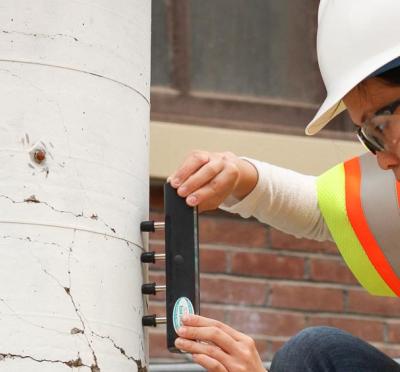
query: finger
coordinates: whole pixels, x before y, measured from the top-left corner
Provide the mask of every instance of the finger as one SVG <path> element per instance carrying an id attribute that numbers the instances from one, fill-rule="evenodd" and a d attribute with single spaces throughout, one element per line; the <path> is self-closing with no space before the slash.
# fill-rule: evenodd
<path id="1" fill-rule="evenodd" d="M 175 346 L 180 350 L 194 354 L 203 354 L 208 356 L 218 361 L 224 365 L 228 362 L 229 355 L 225 353 L 222 349 L 215 345 L 211 344 L 203 343 L 179 337 L 175 341 Z"/>
<path id="2" fill-rule="evenodd" d="M 199 205 L 203 209 L 214 209 L 218 207 L 228 195 L 232 193 L 237 181 L 237 174 L 233 171 L 219 173 L 213 180 L 199 189 L 192 193 L 186 198 L 187 204 L 191 206 L 195 206 Z"/>
<path id="3" fill-rule="evenodd" d="M 186 159 L 176 172 L 175 172 L 171 178 L 171 185 L 176 188 L 180 186 L 186 179 L 209 161 L 209 154 L 204 151 L 194 151 L 190 156 L 186 158 Z"/>
<path id="4" fill-rule="evenodd" d="M 181 318 L 185 326 L 200 327 L 216 327 L 221 329 L 232 337 L 234 340 L 239 341 L 245 340 L 247 336 L 234 329 L 223 323 L 216 320 L 204 317 L 197 315 L 188 315 Z"/>
<path id="5" fill-rule="evenodd" d="M 215 343 L 214 344 L 225 351 L 229 354 L 234 354 L 238 352 L 238 348 L 236 340 L 234 339 L 227 333 L 220 328 L 214 326 L 208 327 L 194 327 L 184 326 L 177 331 L 178 335 L 186 339 L 196 340 Z"/>
<path id="6" fill-rule="evenodd" d="M 221 363 L 214 359 L 206 355 L 202 354 L 193 354 L 192 356 L 194 362 L 200 365 L 204 368 L 209 372 L 228 372 L 228 371 Z"/>
<path id="7" fill-rule="evenodd" d="M 194 192 L 209 182 L 214 178 L 224 169 L 224 165 L 222 161 L 215 160 L 211 160 L 200 168 L 194 173 L 186 179 L 183 183 L 178 189 L 178 194 L 182 197 L 186 197 L 190 194 Z"/>

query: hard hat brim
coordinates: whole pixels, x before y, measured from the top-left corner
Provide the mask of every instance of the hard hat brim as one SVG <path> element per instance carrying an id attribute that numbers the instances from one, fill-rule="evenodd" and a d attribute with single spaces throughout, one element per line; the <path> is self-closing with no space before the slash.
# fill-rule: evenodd
<path id="1" fill-rule="evenodd" d="M 347 108 L 342 100 L 342 96 L 337 98 L 327 97 L 327 98 L 320 108 L 315 116 L 312 120 L 307 126 L 305 132 L 308 135 L 313 135 L 319 132 L 323 128 L 335 117 Z"/>

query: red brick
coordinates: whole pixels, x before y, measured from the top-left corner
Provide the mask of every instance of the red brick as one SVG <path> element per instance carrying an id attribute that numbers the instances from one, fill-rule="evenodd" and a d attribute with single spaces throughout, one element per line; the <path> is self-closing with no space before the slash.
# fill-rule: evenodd
<path id="1" fill-rule="evenodd" d="M 203 303 L 201 303 L 200 308 L 200 314 L 205 317 L 217 320 L 223 322 L 225 322 L 225 317 L 226 311 L 224 308 L 220 307 L 221 308 L 216 308 L 215 306 L 211 306 Z"/>
<path id="2" fill-rule="evenodd" d="M 337 248 L 335 244 L 329 241 L 321 242 L 305 239 L 298 239 L 291 235 L 287 234 L 275 229 L 271 229 L 271 244 L 272 248 L 276 248 L 283 249 L 299 251 L 312 252 L 316 252 L 332 254 L 338 254 Z"/>
<path id="3" fill-rule="evenodd" d="M 269 347 L 268 348 L 268 353 L 265 359 L 263 360 L 267 360 L 271 361 L 276 353 L 290 338 L 291 337 L 287 337 L 280 340 L 270 340 L 268 343 Z"/>
<path id="4" fill-rule="evenodd" d="M 175 353 L 170 353 L 167 348 L 166 335 L 165 331 L 162 331 L 150 329 L 149 332 L 149 355 L 151 359 L 160 358 L 171 358 L 183 361 L 186 359 L 184 355 Z"/>
<path id="5" fill-rule="evenodd" d="M 283 311 L 275 312 L 251 309 L 243 310 L 235 310 L 230 311 L 230 320 L 229 324 L 240 331 L 250 335 L 282 336 L 291 336 L 297 333 L 306 326 L 304 314 L 298 314 L 288 313 Z"/>
<path id="6" fill-rule="evenodd" d="M 165 283 L 165 272 L 163 271 L 149 271 L 149 282 L 156 282 L 157 285 L 164 285 Z"/>
<path id="7" fill-rule="evenodd" d="M 166 307 L 165 302 L 159 301 L 160 300 L 155 301 L 154 299 L 149 299 L 148 306 L 148 308 L 146 312 L 148 314 L 155 314 L 159 316 L 164 316 L 166 312 Z"/>
<path id="8" fill-rule="evenodd" d="M 268 342 L 266 338 L 257 338 L 255 337 L 254 339 L 256 346 L 258 352 L 262 360 L 267 360 L 269 356 L 269 347 Z"/>
<path id="9" fill-rule="evenodd" d="M 308 326 L 329 326 L 339 328 L 344 330 L 350 333 L 355 336 L 363 339 L 369 341 L 383 341 L 384 335 L 384 325 L 382 321 L 373 320 L 367 319 L 362 319 L 355 317 L 348 318 L 340 317 L 325 317 L 315 316 L 310 318 Z"/>
<path id="10" fill-rule="evenodd" d="M 165 333 L 160 333 L 160 331 L 156 331 L 151 329 L 149 331 L 149 353 L 150 358 L 156 358 L 169 357 L 169 352 L 167 348 Z"/>
<path id="11" fill-rule="evenodd" d="M 267 286 L 266 282 L 256 281 L 246 281 L 242 279 L 235 278 L 221 277 L 202 277 L 200 286 L 201 298 L 201 302 L 207 302 L 229 304 L 245 304 L 260 305 L 265 304 L 266 300 Z"/>
<path id="12" fill-rule="evenodd" d="M 200 268 L 201 272 L 212 273 L 223 273 L 227 271 L 227 260 L 228 254 L 225 250 L 208 248 L 201 246 L 200 251 Z"/>
<path id="13" fill-rule="evenodd" d="M 317 281 L 332 282 L 348 284 L 359 284 L 352 273 L 341 258 L 338 259 L 334 258 L 311 258 L 310 263 L 310 279 Z"/>
<path id="14" fill-rule="evenodd" d="M 163 189 L 163 185 L 159 185 L 153 184 L 150 187 L 150 206 L 151 210 L 158 210 L 163 211 L 164 209 L 164 200 Z"/>
<path id="15" fill-rule="evenodd" d="M 272 359 L 272 357 L 278 350 L 282 348 L 282 346 L 291 338 L 287 338 L 284 340 L 274 340 L 270 341 L 270 359 Z"/>
<path id="16" fill-rule="evenodd" d="M 400 315 L 400 299 L 398 298 L 373 296 L 368 293 L 364 290 L 350 290 L 348 294 L 348 311 L 363 314 L 375 314 L 387 316 L 396 316 L 396 317 Z"/>
<path id="17" fill-rule="evenodd" d="M 267 227 L 255 221 L 251 221 L 233 218 L 211 217 L 204 217 L 200 219 L 200 243 L 221 244 L 230 246 L 245 247 L 260 247 L 262 248 L 267 246 Z"/>
<path id="18" fill-rule="evenodd" d="M 308 310 L 342 312 L 344 304 L 343 300 L 343 293 L 341 289 L 331 288 L 325 288 L 313 286 L 284 284 L 281 283 L 277 284 L 276 283 L 271 285 L 269 305 L 273 307 L 284 308 Z"/>
<path id="19" fill-rule="evenodd" d="M 400 343 L 400 321 L 390 321 L 388 322 L 387 323 L 387 334 L 388 342 L 395 343 Z"/>
<path id="20" fill-rule="evenodd" d="M 232 255 L 232 272 L 239 274 L 246 274 L 250 276 L 257 276 L 279 278 L 300 279 L 304 277 L 304 272 L 305 262 L 304 258 L 289 256 L 280 254 L 268 253 L 237 252 Z"/>

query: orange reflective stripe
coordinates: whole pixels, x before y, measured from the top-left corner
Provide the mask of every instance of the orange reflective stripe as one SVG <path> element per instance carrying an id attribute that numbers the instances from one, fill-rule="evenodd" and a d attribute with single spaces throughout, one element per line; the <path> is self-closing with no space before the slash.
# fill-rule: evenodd
<path id="1" fill-rule="evenodd" d="M 363 211 L 361 200 L 361 170 L 359 158 L 355 158 L 344 163 L 345 171 L 346 175 L 345 179 L 346 199 L 346 206 L 349 220 L 363 248 L 369 259 L 382 278 L 398 297 L 400 294 L 400 281 L 382 252 L 369 227 Z"/>

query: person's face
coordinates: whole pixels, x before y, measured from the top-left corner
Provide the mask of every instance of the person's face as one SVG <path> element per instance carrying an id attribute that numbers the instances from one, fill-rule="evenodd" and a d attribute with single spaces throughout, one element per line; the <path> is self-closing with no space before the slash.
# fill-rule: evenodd
<path id="1" fill-rule="evenodd" d="M 377 78 L 369 78 L 346 95 L 343 100 L 348 110 L 350 116 L 355 125 L 360 126 L 378 110 L 392 102 L 400 99 L 400 86 L 392 86 Z M 385 170 L 392 170 L 400 182 L 400 149 L 392 152 L 382 151 L 376 153 L 378 163 L 381 168 Z M 387 134 L 392 141 L 397 143 L 400 139 L 400 125 L 391 126 L 390 131 L 391 132 Z M 400 115 L 400 107 L 398 107 L 395 113 Z"/>

